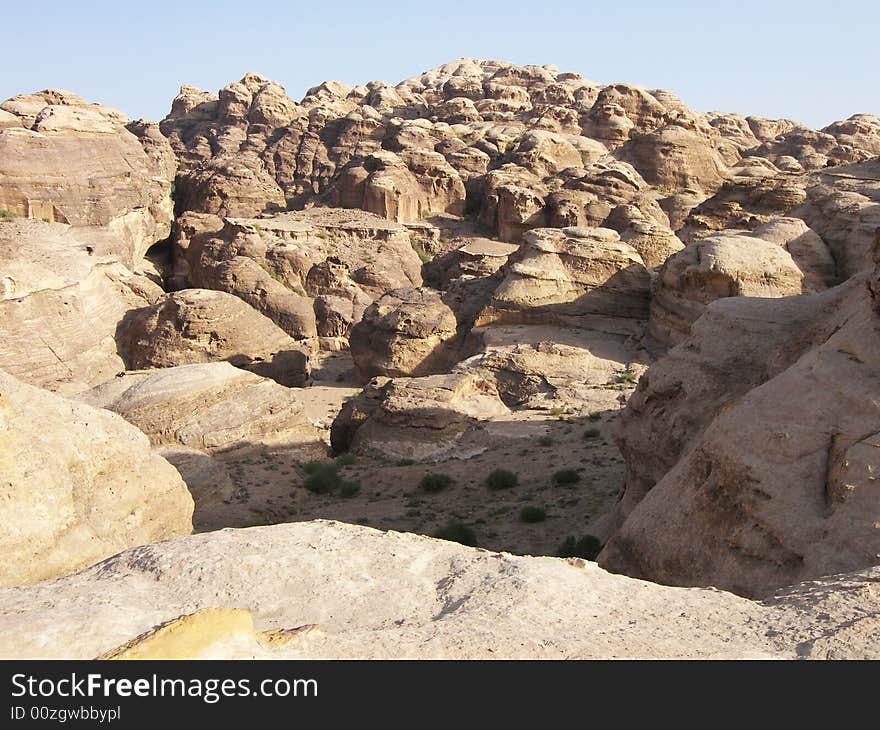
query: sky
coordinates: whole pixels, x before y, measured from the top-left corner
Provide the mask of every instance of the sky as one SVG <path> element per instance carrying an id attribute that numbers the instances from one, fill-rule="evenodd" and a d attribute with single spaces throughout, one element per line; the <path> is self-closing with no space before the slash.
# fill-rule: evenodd
<path id="1" fill-rule="evenodd" d="M 733 2 L 629 2 L 625 0 L 593 2 L 458 0 L 358 2 L 316 0 L 312 2 L 167 0 L 139 3 L 99 0 L 30 3 L 3 1 L 3 41 L 0 45 L 0 99 L 46 88 L 62 88 L 120 109 L 133 118 L 162 119 L 182 83 L 214 91 L 254 70 L 282 84 L 292 98 L 299 100 L 308 88 L 330 78 L 354 85 L 376 79 L 394 83 L 460 57 L 501 60 L 521 64 L 552 64 L 600 83 L 624 82 L 671 90 L 696 111 L 731 111 L 774 118 L 785 117 L 819 128 L 855 113 L 880 114 L 880 0 L 862 0 L 846 3 L 737 0 Z"/>

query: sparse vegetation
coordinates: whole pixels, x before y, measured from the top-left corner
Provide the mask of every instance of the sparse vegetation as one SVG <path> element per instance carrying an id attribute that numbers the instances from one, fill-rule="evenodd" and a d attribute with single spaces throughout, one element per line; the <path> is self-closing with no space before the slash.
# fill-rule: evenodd
<path id="1" fill-rule="evenodd" d="M 337 456 L 334 460 L 335 464 L 339 467 L 343 467 L 352 465 L 356 462 L 356 458 L 354 454 L 348 453 L 344 453 Z"/>
<path id="2" fill-rule="evenodd" d="M 424 491 L 431 493 L 443 491 L 453 483 L 453 479 L 448 474 L 442 473 L 427 473 L 422 479 L 420 483 L 420 488 Z"/>
<path id="3" fill-rule="evenodd" d="M 543 522 L 546 518 L 546 513 L 544 509 L 536 506 L 526 506 L 521 509 L 519 513 L 519 521 L 526 523 L 536 523 Z"/>
<path id="4" fill-rule="evenodd" d="M 395 462 L 395 466 L 402 467 L 414 465 L 416 463 L 415 460 L 409 459 L 401 459 Z"/>
<path id="5" fill-rule="evenodd" d="M 540 437 L 537 441 L 538 445 L 545 448 L 553 446 L 554 442 L 555 442 L 553 437 L 549 435 L 545 435 Z"/>
<path id="6" fill-rule="evenodd" d="M 637 372 L 628 369 L 628 370 L 621 372 L 618 377 L 621 382 L 632 383 L 637 383 L 639 379 L 639 376 Z"/>
<path id="7" fill-rule="evenodd" d="M 458 522 L 448 524 L 448 525 L 435 532 L 433 536 L 440 539 L 456 542 L 467 546 L 476 547 L 478 543 L 475 532 L 468 525 Z"/>
<path id="8" fill-rule="evenodd" d="M 601 420 L 602 416 L 601 412 L 597 411 L 594 411 L 589 413 L 588 418 L 590 421 L 595 422 Z"/>
<path id="9" fill-rule="evenodd" d="M 0 222 L 10 222 L 16 218 L 15 214 L 11 211 L 7 209 L 0 209 Z"/>
<path id="10" fill-rule="evenodd" d="M 310 491 L 317 494 L 326 494 L 336 490 L 341 486 L 343 481 L 338 473 L 338 467 L 332 462 L 325 463 L 312 461 L 306 464 L 303 468 L 307 475 L 303 485 Z"/>
<path id="11" fill-rule="evenodd" d="M 552 478 L 555 485 L 562 485 L 573 484 L 579 482 L 581 478 L 580 474 L 575 469 L 567 468 L 555 472 Z"/>
<path id="12" fill-rule="evenodd" d="M 339 473 L 339 468 L 351 464 L 355 459 L 347 454 L 342 456 L 351 458 L 345 458 L 337 457 L 336 461 L 328 462 L 311 461 L 301 466 L 307 476 L 303 483 L 306 489 L 316 494 L 326 494 L 337 492 L 344 497 L 352 497 L 360 492 L 360 483 L 344 479 Z"/>
<path id="13" fill-rule="evenodd" d="M 410 234 L 410 242 L 411 246 L 416 253 L 423 264 L 429 262 L 434 258 L 424 248 L 416 233 L 412 232 Z"/>
<path id="14" fill-rule="evenodd" d="M 516 473 L 503 469 L 496 469 L 489 474 L 485 481 L 486 486 L 491 490 L 496 491 L 515 487 L 519 482 L 519 478 Z"/>
<path id="15" fill-rule="evenodd" d="M 600 437 L 601 433 L 600 429 L 593 427 L 594 428 L 589 428 L 584 431 L 583 438 L 587 440 L 595 439 Z"/>
<path id="16" fill-rule="evenodd" d="M 359 483 L 354 481 L 343 480 L 339 489 L 340 496 L 347 498 L 355 496 L 360 492 L 361 488 Z"/>
<path id="17" fill-rule="evenodd" d="M 566 408 L 563 406 L 555 406 L 550 408 L 549 412 L 551 416 L 558 417 L 564 415 L 566 412 Z"/>
<path id="18" fill-rule="evenodd" d="M 567 537 L 560 545 L 557 551 L 557 556 L 565 558 L 576 557 L 594 561 L 601 551 L 603 546 L 600 540 L 594 536 L 589 534 L 578 539 L 573 536 Z"/>

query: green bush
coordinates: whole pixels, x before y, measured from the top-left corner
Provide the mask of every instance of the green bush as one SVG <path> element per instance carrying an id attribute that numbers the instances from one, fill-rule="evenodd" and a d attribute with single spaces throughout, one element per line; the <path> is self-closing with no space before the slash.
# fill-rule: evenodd
<path id="1" fill-rule="evenodd" d="M 619 378 L 621 382 L 632 383 L 637 383 L 639 379 L 639 374 L 631 370 L 627 370 L 619 374 Z"/>
<path id="2" fill-rule="evenodd" d="M 552 477 L 554 484 L 561 485 L 573 484 L 579 482 L 581 478 L 580 474 L 575 469 L 567 468 L 555 472 Z"/>
<path id="3" fill-rule="evenodd" d="M 360 483 L 353 481 L 343 480 L 339 489 L 339 492 L 342 497 L 347 498 L 354 497 L 360 492 L 361 488 Z"/>
<path id="4" fill-rule="evenodd" d="M 312 461 L 307 463 L 302 467 L 307 476 L 304 482 L 304 486 L 310 491 L 317 494 L 326 494 L 338 490 L 346 483 L 339 474 L 339 465 L 335 462 L 326 462 Z"/>
<path id="5" fill-rule="evenodd" d="M 485 481 L 486 486 L 491 490 L 495 491 L 505 489 L 513 488 L 519 483 L 519 479 L 517 473 L 502 469 L 496 469 L 489 474 Z"/>
<path id="6" fill-rule="evenodd" d="M 555 406 L 550 408 L 549 413 L 552 416 L 557 417 L 562 415 L 566 413 L 566 408 L 563 406 Z"/>
<path id="7" fill-rule="evenodd" d="M 588 419 L 593 422 L 601 420 L 602 416 L 601 412 L 597 411 L 594 411 L 589 413 Z"/>
<path id="8" fill-rule="evenodd" d="M 597 428 L 590 428 L 584 431 L 583 438 L 586 439 L 593 439 L 597 438 L 601 435 L 601 431 Z"/>
<path id="9" fill-rule="evenodd" d="M 532 506 L 526 506 L 521 509 L 519 513 L 519 520 L 525 523 L 536 523 L 543 522 L 546 518 L 546 513 L 543 508 Z"/>
<path id="10" fill-rule="evenodd" d="M 554 442 L 554 438 L 548 435 L 544 435 L 539 438 L 537 442 L 539 446 L 544 447 L 549 447 L 553 446 Z"/>
<path id="11" fill-rule="evenodd" d="M 456 542 L 465 545 L 473 547 L 477 547 L 477 540 L 475 532 L 469 527 L 462 523 L 451 523 L 435 532 L 433 536 L 440 539 Z"/>
<path id="12" fill-rule="evenodd" d="M 335 464 L 339 467 L 343 467 L 351 465 L 356 462 L 356 458 L 354 454 L 348 453 L 343 453 L 334 459 Z"/>
<path id="13" fill-rule="evenodd" d="M 560 545 L 557 551 L 557 556 L 565 558 L 574 557 L 579 557 L 588 560 L 595 560 L 598 555 L 601 551 L 603 546 L 600 540 L 592 535 L 586 535 L 578 540 L 573 536 L 567 537 Z"/>
<path id="14" fill-rule="evenodd" d="M 414 465 L 416 462 L 412 459 L 401 459 L 395 462 L 395 466 L 402 467 Z"/>
<path id="15" fill-rule="evenodd" d="M 15 214 L 11 211 L 7 209 L 0 209 L 0 222 L 8 222 L 13 220 L 16 218 Z"/>
<path id="16" fill-rule="evenodd" d="M 448 474 L 440 473 L 427 473 L 422 479 L 420 483 L 420 488 L 425 491 L 432 493 L 439 492 L 447 488 L 453 483 L 453 479 Z"/>

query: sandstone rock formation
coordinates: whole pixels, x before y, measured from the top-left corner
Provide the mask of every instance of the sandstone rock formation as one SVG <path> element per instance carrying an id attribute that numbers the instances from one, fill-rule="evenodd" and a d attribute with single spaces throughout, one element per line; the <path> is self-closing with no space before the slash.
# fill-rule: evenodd
<path id="1" fill-rule="evenodd" d="M 359 320 L 369 304 L 390 289 L 421 284 L 420 261 L 406 228 L 364 213 L 322 209 L 258 219 L 221 219 L 211 216 L 187 214 L 177 222 L 174 283 L 179 287 L 209 288 L 235 294 L 272 320 L 295 339 L 315 337 L 345 337 L 351 325 Z"/>
<path id="2" fill-rule="evenodd" d="M 781 297 L 797 295 L 803 292 L 804 275 L 788 252 L 778 245 L 753 236 L 723 234 L 719 233 L 693 243 L 669 258 L 660 270 L 651 298 L 649 332 L 658 342 L 675 345 L 688 336 L 691 326 L 700 316 L 709 302 L 725 297 Z"/>
<path id="3" fill-rule="evenodd" d="M 656 199 L 678 196 L 686 189 L 693 200 L 676 215 L 673 230 L 691 209 L 719 190 L 764 179 L 772 189 L 779 181 L 833 164 L 859 162 L 877 154 L 880 123 L 869 115 L 856 115 L 818 132 L 786 120 L 770 120 L 731 114 L 694 112 L 672 93 L 623 84 L 603 86 L 551 67 L 519 67 L 501 62 L 461 59 L 392 86 L 380 81 L 353 88 L 333 81 L 314 86 L 299 103 L 289 98 L 281 85 L 253 73 L 213 94 L 184 85 L 161 126 L 182 164 L 177 186 L 182 210 L 245 217 L 320 204 L 367 210 L 394 221 L 414 221 L 437 215 L 457 216 L 478 211 L 480 221 L 505 241 L 519 241 L 526 230 L 543 227 L 602 226 L 612 209 L 646 189 Z M 714 230 L 737 225 L 730 219 Z"/>
<path id="4" fill-rule="evenodd" d="M 117 240 L 104 229 L 21 220 L 0 224 L 0 368 L 31 384 L 70 394 L 86 389 L 111 377 L 126 368 L 120 350 L 128 315 L 133 311 L 150 305 L 162 295 L 161 289 L 146 277 L 135 274 L 110 253 Z"/>
<path id="5" fill-rule="evenodd" d="M 478 319 L 480 325 L 495 321 L 557 324 L 564 323 L 577 325 L 579 319 L 593 315 L 617 318 L 646 319 L 651 278 L 641 258 L 632 246 L 621 242 L 618 234 L 610 229 L 566 228 L 561 230 L 543 229 L 528 232 L 518 253 L 509 264 L 507 275 L 495 291 L 491 303 Z"/>
<path id="6" fill-rule="evenodd" d="M 249 497 L 245 483 L 234 468 L 235 459 L 226 458 L 237 453 L 258 454 L 269 448 L 300 448 L 317 444 L 321 433 L 306 413 L 298 389 L 290 389 L 224 362 L 212 362 L 125 373 L 81 395 L 81 399 L 92 405 L 114 411 L 146 434 L 156 451 L 176 467 L 190 491 L 195 504 L 193 523 L 199 529 L 230 524 L 229 505 L 243 502 Z"/>
<path id="7" fill-rule="evenodd" d="M 873 486 L 878 418 L 876 393 L 879 360 L 876 286 L 865 287 L 877 274 L 858 276 L 838 287 L 814 296 L 780 300 L 735 298 L 714 302 L 694 326 L 692 335 L 647 373 L 628 408 L 620 444 L 630 466 L 621 514 L 626 519 L 599 558 L 604 566 L 662 582 L 689 585 L 709 583 L 747 595 L 764 595 L 780 585 L 875 564 L 880 541 L 877 525 L 877 493 Z"/>
<path id="8" fill-rule="evenodd" d="M 167 296 L 151 307 L 133 313 L 125 336 L 129 369 L 159 368 L 226 360 L 232 364 L 271 378 L 283 385 L 302 386 L 309 376 L 308 352 L 266 317 L 235 296 L 221 292 L 199 289 L 187 289 Z"/>
<path id="9" fill-rule="evenodd" d="M 436 461 L 445 458 L 465 458 L 486 449 L 474 443 L 473 437 L 481 422 L 502 416 L 508 411 L 490 381 L 466 372 L 446 375 L 441 374 L 415 378 L 374 378 L 357 398 L 347 402 L 332 424 L 331 443 L 335 453 L 349 452 L 379 455 L 389 459 L 414 459 L 420 461 Z"/>
<path id="10" fill-rule="evenodd" d="M 248 441 L 254 441 L 287 431 L 312 432 L 304 416 L 295 390 L 285 388 L 272 381 L 234 367 L 226 362 L 185 365 L 155 370 L 128 372 L 81 395 L 81 399 L 92 405 L 114 411 L 146 433 L 154 445 L 182 446 L 207 451 L 226 448 Z"/>
<path id="11" fill-rule="evenodd" d="M 489 552 L 424 537 L 331 522 L 317 521 L 198 535 L 130 550 L 76 575 L 22 589 L 0 591 L 0 655 L 9 658 L 80 658 L 363 658 L 875 658 L 878 654 L 876 616 L 872 594 L 876 569 L 797 586 L 764 603 L 755 603 L 717 590 L 669 588 L 610 574 L 590 562 Z"/>
<path id="12" fill-rule="evenodd" d="M 48 90 L 14 97 L 0 104 L 0 109 L 13 117 L 0 131 L 0 207 L 19 217 L 83 226 L 104 226 L 111 232 L 117 241 L 114 252 L 129 267 L 156 241 L 167 237 L 172 219 L 171 185 L 176 169 L 176 161 L 170 145 L 153 123 L 132 122 L 119 111 L 97 104 L 91 104 L 68 91 Z"/>
<path id="13" fill-rule="evenodd" d="M 462 338 L 458 336 L 458 325 L 455 314 L 438 292 L 426 288 L 394 289 L 384 295 L 366 309 L 362 320 L 352 328 L 349 339 L 352 357 L 361 379 L 368 380 L 377 375 L 393 377 L 418 376 L 446 370 L 461 356 Z"/>
<path id="14" fill-rule="evenodd" d="M 5 557 L 0 572 L 0 586 L 19 585 L 60 576 L 96 562 L 130 547 L 185 534 L 192 531 L 193 501 L 177 471 L 161 457 L 153 454 L 145 436 L 117 416 L 25 384 L 0 370 L 0 479 L 4 495 L 0 509 L 0 542 Z"/>

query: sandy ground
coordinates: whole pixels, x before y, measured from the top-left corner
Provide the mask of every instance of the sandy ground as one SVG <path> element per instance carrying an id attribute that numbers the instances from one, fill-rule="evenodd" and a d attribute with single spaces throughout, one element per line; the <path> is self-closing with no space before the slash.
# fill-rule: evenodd
<path id="1" fill-rule="evenodd" d="M 623 487 L 624 465 L 611 435 L 625 399 L 635 387 L 633 383 L 599 382 L 581 392 L 579 400 L 546 404 L 541 410 L 517 409 L 507 420 L 488 423 L 474 438 L 483 451 L 474 457 L 429 464 L 394 462 L 361 456 L 339 470 L 343 478 L 361 485 L 356 496 L 316 495 L 304 488 L 303 464 L 312 460 L 329 461 L 329 427 L 345 400 L 360 392 L 348 352 L 325 353 L 315 369 L 314 383 L 301 391 L 307 416 L 318 427 L 321 440 L 310 443 L 253 443 L 215 456 L 226 468 L 234 486 L 233 496 L 217 509 L 197 510 L 195 522 L 199 531 L 323 518 L 376 527 L 431 535 L 451 523 L 464 523 L 474 531 L 478 546 L 520 554 L 555 555 L 563 539 L 601 532 L 596 522 L 613 507 Z M 516 472 L 520 482 L 513 488 L 493 491 L 484 486 L 487 474 L 501 468 Z M 434 472 L 449 475 L 454 482 L 442 492 L 428 493 L 419 487 L 424 475 Z M 519 514 L 526 506 L 543 509 L 547 518 L 537 523 L 524 523 Z M 560 484 L 552 475 L 563 469 L 574 469 L 578 480 Z"/>

